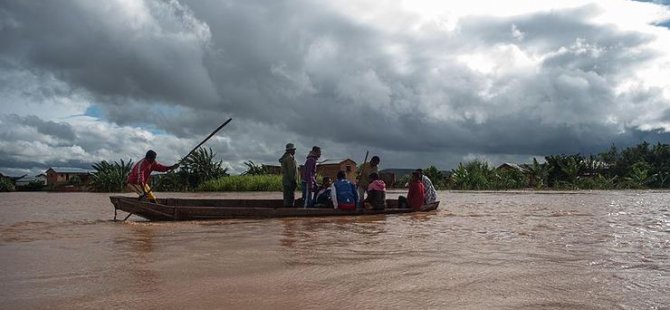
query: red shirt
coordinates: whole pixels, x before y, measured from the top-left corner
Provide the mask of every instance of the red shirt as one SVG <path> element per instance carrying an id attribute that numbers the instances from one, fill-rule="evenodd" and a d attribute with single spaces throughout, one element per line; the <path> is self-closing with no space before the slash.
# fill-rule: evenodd
<path id="1" fill-rule="evenodd" d="M 161 164 L 156 161 L 151 163 L 145 158 L 136 163 L 133 167 L 127 179 L 127 183 L 131 184 L 135 184 L 142 185 L 146 184 L 149 178 L 152 171 L 165 172 L 169 170 L 169 167 Z"/>
<path id="2" fill-rule="evenodd" d="M 407 199 L 409 204 L 410 208 L 415 209 L 419 209 L 423 206 L 424 202 L 424 196 L 425 194 L 424 187 L 421 181 L 412 181 L 409 186 L 409 190 Z"/>

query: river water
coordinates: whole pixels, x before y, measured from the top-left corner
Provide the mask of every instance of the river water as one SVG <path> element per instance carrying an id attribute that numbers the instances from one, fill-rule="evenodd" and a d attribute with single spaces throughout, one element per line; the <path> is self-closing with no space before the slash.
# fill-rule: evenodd
<path id="1" fill-rule="evenodd" d="M 325 218 L 302 218 L 149 223 L 132 216 L 128 222 L 112 222 L 113 208 L 106 194 L 84 193 L 0 193 L 0 308 L 7 309 L 432 309 L 670 309 L 670 192 L 635 191 L 563 192 L 440 192 L 441 204 L 439 211 L 423 214 Z M 220 194 L 216 197 L 280 197 L 280 193 Z M 206 195 L 165 193 L 158 197 L 202 197 Z"/>

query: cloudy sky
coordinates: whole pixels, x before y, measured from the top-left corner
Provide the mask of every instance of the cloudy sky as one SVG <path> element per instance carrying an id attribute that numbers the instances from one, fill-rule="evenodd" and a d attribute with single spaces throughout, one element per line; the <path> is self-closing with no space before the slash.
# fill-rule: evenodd
<path id="1" fill-rule="evenodd" d="M 171 165 L 228 117 L 234 120 L 208 144 L 234 173 L 243 171 L 242 162 L 275 163 L 287 142 L 294 142 L 302 159 L 311 145 L 321 145 L 324 158 L 350 158 L 361 162 L 367 150 L 382 157 L 382 167 L 409 168 L 432 164 L 449 170 L 462 161 L 480 158 L 495 164 L 504 161 L 524 162 L 535 156 L 562 153 L 598 153 L 613 144 L 624 147 L 644 141 L 670 143 L 670 3 L 666 1 L 583 0 L 536 1 L 310 0 L 242 0 L 67 0 L 37 1 L 5 0 L 0 2 L 0 172 L 7 174 L 39 173 L 51 166 L 90 167 L 91 162 L 141 158 L 148 148 L 158 151 L 159 160 Z"/>

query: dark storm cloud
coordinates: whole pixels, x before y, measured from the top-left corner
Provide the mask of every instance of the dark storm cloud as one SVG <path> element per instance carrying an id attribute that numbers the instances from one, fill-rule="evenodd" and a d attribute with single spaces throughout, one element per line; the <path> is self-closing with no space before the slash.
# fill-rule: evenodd
<path id="1" fill-rule="evenodd" d="M 48 135 L 68 141 L 72 141 L 76 138 L 75 134 L 70 124 L 66 123 L 58 123 L 51 121 L 45 121 L 33 116 L 22 117 L 14 116 L 19 123 L 36 128 L 38 132 L 43 134 Z"/>
<path id="2" fill-rule="evenodd" d="M 148 9 L 158 16 L 145 16 L 124 10 L 123 6 L 113 3 L 101 5 L 95 2 L 62 1 L 57 0 L 43 2 L 21 1 L 4 1 L 0 9 L 13 22 L 0 28 L 3 43 L 0 47 L 1 57 L 29 67 L 54 73 L 63 80 L 102 96 L 123 97 L 165 101 L 174 103 L 195 101 L 201 104 L 212 104 L 217 98 L 206 69 L 202 65 L 203 46 L 206 42 L 208 33 L 207 27 L 187 18 L 183 7 L 173 2 L 147 1 Z M 133 2 L 139 6 L 144 2 Z"/>
<path id="3" fill-rule="evenodd" d="M 638 87 L 621 94 L 614 88 L 632 69 L 659 56 L 646 46 L 655 37 L 588 21 L 603 9 L 595 5 L 502 18 L 483 16 L 461 17 L 455 31 L 428 31 L 419 36 L 406 32 L 389 32 L 381 25 L 367 24 L 313 1 L 193 1 L 130 1 L 130 8 L 113 1 L 104 6 L 94 2 L 62 1 L 6 1 L 0 4 L 0 65 L 52 75 L 68 84 L 68 91 L 83 90 L 102 108 L 105 119 L 123 126 L 137 126 L 197 140 L 229 117 L 236 119 L 225 131 L 230 140 L 210 142 L 225 158 L 275 161 L 274 154 L 289 139 L 305 148 L 319 143 L 340 157 L 365 148 L 392 153 L 397 163 L 407 159 L 406 152 L 416 152 L 423 157 L 412 162 L 422 162 L 427 159 L 445 162 L 444 157 L 475 153 L 523 156 L 552 153 L 583 152 L 609 146 L 612 142 L 633 144 L 643 137 L 668 140 L 664 133 L 639 129 L 647 120 L 635 119 L 635 109 L 653 109 L 668 103 L 658 89 Z M 460 58 L 478 53 L 498 63 L 509 62 L 509 68 L 480 73 Z M 82 149 L 90 153 L 124 147 L 122 137 L 115 146 L 94 135 L 80 138 Z M 67 139 L 67 130 L 57 124 L 36 124 L 37 131 Z M 523 53 L 536 62 L 522 69 L 514 63 L 514 53 Z M 660 113 L 657 121 L 668 119 Z"/>
<path id="4" fill-rule="evenodd" d="M 63 122 L 59 123 L 51 121 L 46 121 L 34 116 L 2 115 L 0 115 L 0 126 L 3 130 L 2 136 L 6 139 L 10 139 L 15 135 L 11 135 L 13 129 L 19 126 L 23 126 L 35 129 L 37 133 L 50 136 L 68 142 L 72 142 L 76 137 L 71 125 Z"/>

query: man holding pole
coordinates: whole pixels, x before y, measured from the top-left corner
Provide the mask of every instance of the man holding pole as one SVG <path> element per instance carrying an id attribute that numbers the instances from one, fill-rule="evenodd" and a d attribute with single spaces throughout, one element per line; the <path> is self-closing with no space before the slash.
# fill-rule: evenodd
<path id="1" fill-rule="evenodd" d="M 281 170 L 283 189 L 283 197 L 284 207 L 294 207 L 295 191 L 297 187 L 297 177 L 298 179 L 297 164 L 295 158 L 295 153 L 296 149 L 293 143 L 288 143 L 286 146 L 284 155 L 278 160 L 281 164 Z"/>
<path id="2" fill-rule="evenodd" d="M 369 179 L 369 175 L 374 172 L 374 173 L 378 173 L 378 166 L 380 162 L 380 158 L 377 156 L 373 156 L 369 163 L 364 162 L 362 166 L 358 169 L 357 184 L 359 202 L 359 206 L 363 207 L 363 203 L 368 186 L 370 182 Z"/>
<path id="3" fill-rule="evenodd" d="M 156 160 L 157 155 L 155 151 L 149 150 L 143 159 L 137 162 L 133 167 L 127 179 L 127 187 L 131 190 L 139 194 L 141 199 L 146 197 L 149 201 L 154 203 L 156 202 L 156 198 L 150 187 L 147 183 L 152 171 L 164 172 L 175 169 L 180 165 L 178 163 L 171 166 L 166 166 L 159 163 Z"/>

